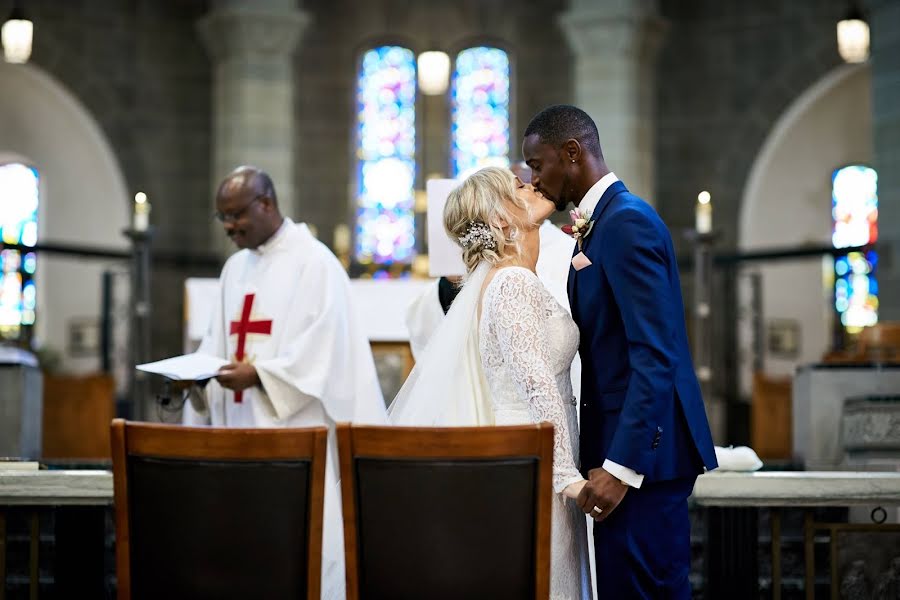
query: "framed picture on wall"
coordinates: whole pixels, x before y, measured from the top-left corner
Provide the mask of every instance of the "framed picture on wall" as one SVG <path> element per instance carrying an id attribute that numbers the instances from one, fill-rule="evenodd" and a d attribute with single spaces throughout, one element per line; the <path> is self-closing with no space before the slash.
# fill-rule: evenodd
<path id="1" fill-rule="evenodd" d="M 67 349 L 70 356 L 78 358 L 91 357 L 95 357 L 99 356 L 100 350 L 100 322 L 95 318 L 85 317 L 87 318 L 75 318 L 70 320 L 68 324 L 68 330 Z"/>
<path id="2" fill-rule="evenodd" d="M 770 319 L 767 323 L 767 348 L 769 355 L 775 358 L 794 359 L 799 356 L 801 339 L 801 333 L 799 321 L 792 319 Z"/>

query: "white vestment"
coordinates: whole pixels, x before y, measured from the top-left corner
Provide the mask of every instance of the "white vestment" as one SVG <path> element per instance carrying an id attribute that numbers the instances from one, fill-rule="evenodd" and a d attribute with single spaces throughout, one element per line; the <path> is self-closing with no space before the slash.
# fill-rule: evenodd
<path id="1" fill-rule="evenodd" d="M 570 312 L 567 288 L 568 274 L 576 241 L 547 220 L 540 226 L 540 251 L 536 269 L 537 276 L 557 302 Z M 429 339 L 443 319 L 444 314 L 438 296 L 438 283 L 436 279 L 422 294 L 411 303 L 407 310 L 406 319 L 413 356 L 418 360 L 422 355 Z M 580 358 L 576 353 L 571 370 L 571 376 L 574 395 L 580 398 L 581 368 Z"/>
<path id="2" fill-rule="evenodd" d="M 371 351 L 351 300 L 349 280 L 342 266 L 329 249 L 312 236 L 306 225 L 287 220 L 265 244 L 253 250 L 243 249 L 227 259 L 220 278 L 220 294 L 207 333 L 197 351 L 236 362 L 249 360 L 255 367 L 262 385 L 234 393 L 211 380 L 206 387 L 205 404 L 194 393 L 184 407 L 184 424 L 236 427 L 293 427 L 330 426 L 329 447 L 326 473 L 325 526 L 323 545 L 323 598 L 344 598 L 343 546 L 334 423 L 387 424 L 387 417 Z"/>

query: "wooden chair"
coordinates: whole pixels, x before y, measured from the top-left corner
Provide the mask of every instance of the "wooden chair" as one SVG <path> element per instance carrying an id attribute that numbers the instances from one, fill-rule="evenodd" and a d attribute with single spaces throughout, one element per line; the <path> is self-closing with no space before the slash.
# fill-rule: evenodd
<path id="1" fill-rule="evenodd" d="M 319 600 L 321 581 L 321 553 L 327 429 L 218 429 L 131 423 L 116 418 L 111 428 L 116 528 L 116 561 L 119 599 L 186 599 L 307 598 Z"/>
<path id="2" fill-rule="evenodd" d="M 516 599 L 549 597 L 553 427 L 547 423 L 532 426 L 452 428 L 359 427 L 341 424 L 337 429 L 339 447 L 344 524 L 347 600 L 428 598 L 432 600 L 471 598 Z"/>

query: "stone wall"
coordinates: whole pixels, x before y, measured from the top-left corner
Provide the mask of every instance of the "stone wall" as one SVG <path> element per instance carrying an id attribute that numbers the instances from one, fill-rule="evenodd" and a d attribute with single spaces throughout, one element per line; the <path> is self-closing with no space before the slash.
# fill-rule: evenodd
<path id="1" fill-rule="evenodd" d="M 210 72 L 207 57 L 194 30 L 194 21 L 203 13 L 203 1 L 168 2 L 99 0 L 64 2 L 53 0 L 35 0 L 27 3 L 27 10 L 36 25 L 32 62 L 69 88 L 95 118 L 115 150 L 130 192 L 146 191 L 153 206 L 152 221 L 157 229 L 155 246 L 164 251 L 180 253 L 204 252 L 209 243 Z M 180 349 L 182 304 L 181 283 L 188 270 L 167 268 L 154 272 L 154 354 L 173 354 Z M 120 199 L 130 206 L 132 197 Z"/>
<path id="2" fill-rule="evenodd" d="M 661 0 L 661 11 L 671 26 L 660 53 L 658 69 L 657 161 L 657 206 L 681 249 L 687 250 L 679 231 L 693 226 L 696 196 L 703 189 L 712 193 L 715 226 L 722 231 L 721 246 L 732 249 L 737 243 L 737 224 L 743 192 L 752 164 L 773 125 L 792 100 L 841 62 L 836 46 L 836 22 L 847 9 L 844 0 L 807 0 L 746 2 L 739 0 Z"/>
<path id="3" fill-rule="evenodd" d="M 875 151 L 875 167 L 878 172 L 880 249 L 881 255 L 878 277 L 880 288 L 880 320 L 900 320 L 900 0 L 873 0 L 869 2 L 871 9 L 871 21 L 873 81 L 873 128 Z"/>

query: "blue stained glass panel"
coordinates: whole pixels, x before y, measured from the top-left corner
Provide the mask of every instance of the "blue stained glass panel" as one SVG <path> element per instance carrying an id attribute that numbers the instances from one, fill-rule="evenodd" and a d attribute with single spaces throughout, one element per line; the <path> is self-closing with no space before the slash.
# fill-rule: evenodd
<path id="1" fill-rule="evenodd" d="M 0 164 L 0 237 L 5 243 L 32 246 L 37 243 L 37 227 L 39 200 L 39 176 L 36 169 L 20 163 Z M 36 258 L 33 252 L 27 253 L 24 258 L 18 250 L 6 248 L 0 254 L 0 336 L 7 338 L 18 338 L 21 325 L 33 325 L 36 303 L 36 289 L 33 277 L 36 267 Z"/>
<path id="2" fill-rule="evenodd" d="M 481 168 L 488 166 L 509 166 L 510 136 L 509 112 L 510 100 L 510 68 L 508 54 L 499 48 L 481 46 L 467 49 L 458 54 L 452 81 L 452 167 L 454 176 L 462 178 Z"/>
<path id="3" fill-rule="evenodd" d="M 411 263 L 415 250 L 414 189 L 416 172 L 415 157 L 416 132 L 415 127 L 416 68 L 415 55 L 408 49 L 396 46 L 383 46 L 367 51 L 362 57 L 358 79 L 357 100 L 357 153 L 358 165 L 355 257 L 357 261 L 363 264 Z"/>
<path id="4" fill-rule="evenodd" d="M 874 245 L 878 236 L 877 218 L 878 214 L 877 175 L 876 170 L 860 165 L 852 165 L 835 170 L 832 176 L 832 208 L 833 224 L 832 239 L 834 248 Z M 876 324 L 878 320 L 878 286 L 876 276 L 878 257 L 874 249 L 867 249 L 863 252 L 856 251 L 837 257 L 834 264 L 835 274 L 834 303 L 842 324 L 850 334 L 858 332 L 864 327 Z"/>

